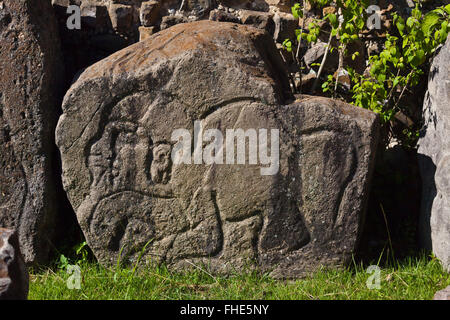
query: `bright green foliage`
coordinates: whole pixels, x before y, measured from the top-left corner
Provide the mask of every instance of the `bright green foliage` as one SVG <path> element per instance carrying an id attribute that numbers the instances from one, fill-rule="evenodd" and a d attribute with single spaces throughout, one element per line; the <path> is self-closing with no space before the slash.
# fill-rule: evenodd
<path id="1" fill-rule="evenodd" d="M 391 265 L 381 266 L 380 289 L 369 289 L 366 284 L 371 274 L 366 272 L 368 265 L 355 264 L 343 270 L 320 270 L 310 277 L 294 281 L 277 281 L 264 274 L 253 272 L 240 272 L 228 277 L 214 276 L 201 266 L 185 272 L 173 272 L 164 267 L 147 267 L 136 270 L 127 268 L 105 268 L 95 263 L 80 263 L 82 281 L 80 290 L 67 288 L 67 281 L 71 275 L 64 270 L 45 270 L 31 274 L 29 299 L 36 300 L 70 299 L 75 300 L 146 299 L 178 300 L 183 299 L 244 299 L 248 300 L 265 299 L 347 300 L 378 299 L 412 300 L 431 299 L 436 292 L 450 285 L 450 276 L 436 259 L 424 257 L 418 258 L 411 258 Z"/>
<path id="2" fill-rule="evenodd" d="M 296 3 L 291 9 L 292 13 L 295 18 L 303 18 L 303 13 L 301 5 L 298 3 Z"/>
<path id="3" fill-rule="evenodd" d="M 385 121 L 391 120 L 395 113 L 404 107 L 400 105 L 401 99 L 407 87 L 413 87 L 417 85 L 421 76 L 426 72 L 422 68 L 435 51 L 438 46 L 445 41 L 450 30 L 449 19 L 450 6 L 435 9 L 424 16 L 417 5 L 412 11 L 411 15 L 406 21 L 395 13 L 394 22 L 400 37 L 387 34 L 384 50 L 378 55 L 370 56 L 370 77 L 364 77 L 352 71 L 352 78 L 354 83 L 353 94 L 354 104 L 374 111 L 380 114 Z"/>
<path id="4" fill-rule="evenodd" d="M 356 105 L 373 111 L 379 114 L 383 122 L 387 125 L 399 111 L 405 114 L 409 114 L 408 106 L 402 105 L 402 99 L 407 91 L 418 84 L 429 67 L 427 64 L 440 44 L 444 43 L 450 30 L 450 5 L 437 8 L 423 15 L 419 1 L 416 6 L 406 20 L 397 14 L 393 14 L 395 29 L 394 34 L 387 34 L 383 50 L 380 54 L 369 57 L 370 74 L 361 75 L 347 66 L 340 66 L 348 70 L 352 86 L 350 92 L 352 98 L 350 102 Z M 297 31 L 297 43 L 301 38 L 311 43 L 316 42 L 321 31 L 321 21 L 326 21 L 331 28 L 330 41 L 333 36 L 339 43 L 338 48 L 340 55 L 348 55 L 347 49 L 349 43 L 358 39 L 362 31 L 366 28 L 368 0 L 309 0 L 312 4 L 320 7 L 333 4 L 337 9 L 337 14 L 329 14 L 310 23 L 308 27 L 308 32 Z M 406 128 L 399 140 L 408 146 L 414 145 L 418 135 L 418 124 L 413 128 Z M 337 87 L 334 75 L 327 75 L 325 81 L 322 85 L 323 92 L 329 92 L 337 96 L 335 91 Z M 293 15 L 301 17 L 302 9 L 301 5 L 297 3 L 292 9 Z M 284 46 L 291 52 L 294 45 L 290 40 L 286 40 Z M 351 52 L 351 59 L 355 59 L 361 52 Z M 330 46 L 329 50 L 334 50 Z"/>
<path id="5" fill-rule="evenodd" d="M 334 5 L 343 13 L 340 19 L 337 14 L 332 13 L 325 16 L 321 19 L 317 19 L 308 26 L 309 32 L 301 35 L 303 39 L 307 40 L 309 42 L 316 42 L 320 33 L 320 29 L 319 25 L 321 21 L 327 21 L 332 28 L 331 33 L 333 37 L 338 37 L 341 45 L 345 45 L 359 38 L 358 33 L 364 29 L 367 19 L 366 10 L 369 4 L 369 0 L 310 0 L 311 3 L 321 7 L 329 5 Z M 299 12 L 300 6 L 298 3 L 295 11 Z"/>

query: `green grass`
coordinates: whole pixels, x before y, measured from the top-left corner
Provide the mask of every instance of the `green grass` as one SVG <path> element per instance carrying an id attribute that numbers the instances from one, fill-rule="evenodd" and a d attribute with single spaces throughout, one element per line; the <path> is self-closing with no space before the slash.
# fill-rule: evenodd
<path id="1" fill-rule="evenodd" d="M 172 300 L 179 299 L 257 299 L 300 299 L 304 300 L 327 299 L 395 299 L 399 300 L 422 299 L 432 299 L 435 292 L 450 285 L 450 275 L 442 269 L 438 260 L 424 257 L 406 259 L 391 266 L 381 268 L 381 289 L 367 289 L 366 282 L 370 274 L 366 273 L 365 267 L 354 265 L 344 270 L 320 270 L 311 277 L 294 281 L 275 280 L 255 272 L 225 277 L 215 277 L 200 269 L 182 273 L 171 272 L 163 267 L 144 268 L 137 270 L 122 268 L 107 269 L 93 262 L 80 262 L 82 281 L 80 290 L 71 290 L 66 286 L 69 275 L 64 268 L 54 268 L 31 273 L 29 299 L 33 300 L 46 299 L 81 299 L 85 300 L 146 299 Z"/>

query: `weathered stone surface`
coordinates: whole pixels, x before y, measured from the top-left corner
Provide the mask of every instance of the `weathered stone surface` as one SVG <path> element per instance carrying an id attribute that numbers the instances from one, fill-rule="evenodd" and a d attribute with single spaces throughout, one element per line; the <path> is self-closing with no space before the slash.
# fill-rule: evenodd
<path id="1" fill-rule="evenodd" d="M 159 14 L 161 6 L 161 2 L 153 0 L 151 1 L 147 1 L 142 3 L 140 11 L 140 17 L 141 25 L 145 27 L 147 27 L 151 26 L 155 24 L 159 18 Z"/>
<path id="2" fill-rule="evenodd" d="M 419 162 L 423 184 L 423 191 L 421 211 L 421 238 L 425 247 L 432 250 L 443 263 L 444 267 L 450 270 L 450 168 L 450 111 L 449 107 L 450 103 L 450 36 L 446 43 L 435 58 L 431 67 L 427 93 L 425 97 L 423 109 L 424 117 L 424 125 L 422 135 L 418 143 L 418 150 Z"/>
<path id="3" fill-rule="evenodd" d="M 227 22 L 240 23 L 240 18 L 236 15 L 223 10 L 215 9 L 211 11 L 210 10 L 209 19 L 209 20 L 214 21 L 223 22 Z"/>
<path id="4" fill-rule="evenodd" d="M 329 14 L 336 14 L 337 10 L 337 8 L 333 6 L 327 6 L 322 9 L 322 15 L 325 16 Z"/>
<path id="5" fill-rule="evenodd" d="M 321 42 L 317 42 L 310 48 L 307 51 L 303 57 L 306 65 L 309 66 L 313 63 L 319 61 L 325 53 L 327 49 L 327 43 Z"/>
<path id="6" fill-rule="evenodd" d="M 134 23 L 134 11 L 132 6 L 128 5 L 118 4 L 113 3 L 108 6 L 109 15 L 112 25 L 114 29 L 120 32 L 124 32 L 129 31 L 132 27 Z"/>
<path id="7" fill-rule="evenodd" d="M 15 231 L 8 229 L 0 228 L 0 300 L 22 300 L 27 299 L 29 286 L 29 281 L 28 272 L 21 252 L 17 235 Z"/>
<path id="8" fill-rule="evenodd" d="M 291 8 L 295 3 L 295 1 L 289 0 L 265 0 L 265 1 L 268 5 L 277 7 L 280 10 L 284 12 L 290 13 L 291 12 Z"/>
<path id="9" fill-rule="evenodd" d="M 260 11 L 269 11 L 269 6 L 265 0 L 221 0 L 220 3 L 226 7 L 238 9 L 244 9 Z"/>
<path id="10" fill-rule="evenodd" d="M 163 17 L 160 25 L 160 29 L 163 30 L 175 25 L 183 23 L 187 23 L 189 21 L 188 18 L 183 15 L 179 14 L 174 14 L 176 15 L 165 16 Z"/>
<path id="11" fill-rule="evenodd" d="M 94 5 L 88 3 L 81 5 L 81 28 L 85 29 L 87 28 L 92 29 L 99 33 L 104 32 L 112 27 L 111 24 L 107 7 L 106 6 Z M 62 7 L 65 13 L 67 11 L 66 7 Z M 67 13 L 66 13 L 64 17 L 67 17 Z"/>
<path id="12" fill-rule="evenodd" d="M 274 39 L 278 42 L 282 43 L 285 39 L 295 39 L 295 31 L 298 27 L 299 19 L 295 17 L 291 14 L 280 12 L 274 15 L 273 20 L 275 24 Z"/>
<path id="13" fill-rule="evenodd" d="M 448 286 L 448 287 L 444 289 L 437 292 L 436 293 L 433 298 L 433 300 L 450 300 L 450 286 Z"/>
<path id="14" fill-rule="evenodd" d="M 209 13 L 211 9 L 213 4 L 215 4 L 215 3 L 209 0 L 185 0 L 186 8 L 182 9 L 186 9 L 192 14 L 194 14 L 199 17 L 202 17 Z"/>
<path id="15" fill-rule="evenodd" d="M 371 112 L 329 99 L 308 97 L 293 103 L 281 59 L 270 35 L 258 29 L 236 24 L 203 21 L 179 25 L 160 32 L 95 64 L 86 70 L 68 92 L 63 103 L 64 112 L 57 126 L 57 143 L 62 155 L 64 185 L 89 245 L 101 263 L 114 264 L 120 256 L 125 261 L 135 261 L 140 253 L 144 251 L 144 259 L 165 263 L 174 268 L 190 266 L 187 260 L 193 263 L 205 263 L 215 272 L 227 272 L 255 265 L 279 278 L 301 276 L 321 265 L 334 266 L 348 262 L 356 244 L 367 195 L 368 182 L 377 138 L 377 116 Z M 182 164 L 172 162 L 171 154 L 175 143 L 171 138 L 174 129 L 185 128 L 192 133 L 195 120 L 200 120 L 204 130 L 215 128 L 225 133 L 227 129 L 279 129 L 279 163 L 274 175 L 261 175 L 261 164 Z M 276 155 L 276 142 L 271 142 L 272 155 Z"/>
<path id="16" fill-rule="evenodd" d="M 152 26 L 154 27 L 139 27 L 139 31 L 140 37 L 139 41 L 143 41 L 150 37 L 151 35 L 155 33 L 155 29 L 156 27 Z"/>
<path id="17" fill-rule="evenodd" d="M 303 57 L 305 62 L 306 66 L 310 67 L 314 63 L 321 63 L 323 56 L 327 49 L 327 43 L 321 42 L 317 42 L 310 47 L 305 53 Z M 332 54 L 329 52 L 324 68 L 324 70 L 335 72 L 338 66 L 338 60 L 339 58 L 337 50 L 333 50 Z"/>
<path id="18" fill-rule="evenodd" d="M 254 11 L 250 10 L 240 10 L 240 16 L 241 22 L 246 25 L 251 25 L 251 26 L 265 30 L 270 33 L 273 33 L 275 29 L 274 21 L 272 20 L 273 14 L 265 12 Z"/>
<path id="19" fill-rule="evenodd" d="M 59 107 L 60 90 L 62 82 L 63 68 L 58 39 L 58 31 L 50 2 L 43 0 L 5 0 L 0 2 L 0 150 L 0 225 L 18 230 L 18 235 L 26 262 L 42 263 L 46 261 L 55 229 L 55 182 L 52 176 L 56 170 L 52 163 L 52 158 L 56 152 L 54 145 L 54 133 Z"/>

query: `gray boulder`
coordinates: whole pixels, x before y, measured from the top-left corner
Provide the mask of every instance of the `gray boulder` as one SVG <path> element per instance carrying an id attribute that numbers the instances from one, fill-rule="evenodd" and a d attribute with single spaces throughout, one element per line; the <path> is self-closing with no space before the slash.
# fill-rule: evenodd
<path id="1" fill-rule="evenodd" d="M 24 300 L 28 298 L 29 282 L 29 278 L 27 269 L 21 252 L 17 234 L 15 231 L 8 229 L 0 228 L 0 300 Z"/>
<path id="2" fill-rule="evenodd" d="M 305 275 L 321 266 L 341 266 L 349 261 L 357 243 L 364 212 L 377 138 L 378 119 L 372 112 L 325 98 L 305 97 L 301 100 L 293 101 L 281 59 L 270 35 L 259 29 L 231 23 L 202 21 L 174 26 L 117 53 L 88 68 L 66 94 L 56 136 L 63 163 L 63 183 L 89 245 L 101 263 L 114 264 L 118 259 L 133 263 L 142 255 L 142 262 L 165 263 L 173 268 L 183 268 L 205 263 L 214 273 L 229 273 L 249 267 L 257 267 L 279 278 L 293 278 Z M 246 144 L 229 134 L 240 134 L 249 136 Z"/>
<path id="3" fill-rule="evenodd" d="M 433 300 L 450 300 L 450 286 L 447 287 L 437 292 L 436 293 L 433 298 Z"/>
<path id="4" fill-rule="evenodd" d="M 427 92 L 425 97 L 423 109 L 424 119 L 424 125 L 421 137 L 418 143 L 418 159 L 423 183 L 420 230 L 421 238 L 423 245 L 432 251 L 442 262 L 446 269 L 450 271 L 450 141 L 449 137 L 450 131 L 450 36 L 445 45 L 434 59 L 431 67 Z"/>
<path id="5" fill-rule="evenodd" d="M 23 253 L 28 263 L 43 263 L 47 260 L 55 229 L 56 210 L 55 205 L 55 182 L 52 176 L 56 170 L 51 161 L 57 151 L 54 145 L 54 132 L 59 111 L 59 100 L 62 96 L 61 91 L 63 68 L 60 51 L 57 27 L 50 2 L 43 0 L 2 0 L 0 4 L 0 166 L 0 226 L 12 228 L 17 230 Z"/>

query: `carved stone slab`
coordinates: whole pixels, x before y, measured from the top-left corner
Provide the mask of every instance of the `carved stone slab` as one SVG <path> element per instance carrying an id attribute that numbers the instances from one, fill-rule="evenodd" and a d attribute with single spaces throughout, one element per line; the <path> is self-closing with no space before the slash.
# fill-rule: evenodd
<path id="1" fill-rule="evenodd" d="M 322 265 L 338 266 L 348 262 L 357 242 L 367 197 L 369 180 L 377 138 L 378 119 L 373 113 L 341 102 L 311 97 L 286 105 L 288 86 L 279 55 L 269 35 L 257 29 L 233 24 L 204 21 L 175 26 L 121 51 L 88 68 L 66 95 L 56 134 L 63 161 L 63 182 L 88 243 L 99 260 L 106 264 L 114 264 L 119 259 L 134 263 L 142 253 L 142 261 L 163 262 L 177 269 L 204 262 L 214 272 L 228 273 L 248 267 L 257 267 L 279 278 L 298 277 Z M 249 134 L 244 164 L 239 164 L 239 150 L 233 156 L 234 164 L 230 164 L 225 153 L 236 146 L 226 144 L 229 129 L 241 129 Z M 177 162 L 172 154 L 178 149 L 172 135 L 176 129 L 185 129 L 191 139 L 186 152 L 192 151 L 191 164 Z M 207 132 L 213 128 L 223 133 L 223 142 L 212 154 L 218 161 L 207 163 L 196 157 L 200 145 L 206 154 L 213 140 L 207 141 Z"/>

